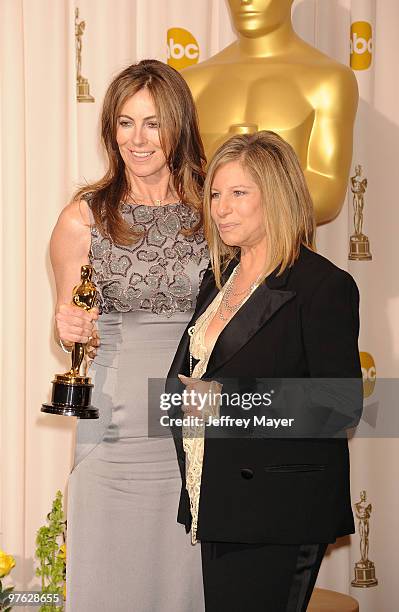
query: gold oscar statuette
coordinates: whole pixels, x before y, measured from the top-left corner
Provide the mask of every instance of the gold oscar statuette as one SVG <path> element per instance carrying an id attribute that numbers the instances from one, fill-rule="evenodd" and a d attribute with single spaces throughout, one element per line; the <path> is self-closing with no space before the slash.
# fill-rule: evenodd
<path id="1" fill-rule="evenodd" d="M 94 97 L 90 95 L 90 87 L 87 78 L 84 78 L 81 73 L 82 61 L 82 39 L 85 28 L 85 21 L 78 22 L 79 14 L 79 9 L 75 8 L 75 35 L 76 57 L 76 76 L 77 98 L 78 102 L 93 102 L 95 101 Z"/>
<path id="2" fill-rule="evenodd" d="M 372 505 L 366 502 L 366 491 L 361 491 L 360 496 L 360 501 L 355 504 L 355 510 L 358 521 L 360 540 L 360 544 L 361 560 L 355 563 L 355 579 L 350 583 L 355 587 L 370 587 L 378 585 L 378 580 L 376 579 L 374 563 L 368 559 L 369 543 L 369 521 L 372 510 Z"/>
<path id="3" fill-rule="evenodd" d="M 98 410 L 91 405 L 91 397 L 93 385 L 90 378 L 86 376 L 86 365 L 83 361 L 85 357 L 85 346 L 81 343 L 75 343 L 71 355 L 72 361 L 70 370 L 63 374 L 56 374 L 52 383 L 52 394 L 51 403 L 42 405 L 41 412 L 65 416 L 74 416 L 84 419 L 96 419 L 99 415 Z M 97 292 L 95 284 L 91 280 L 93 270 L 91 265 L 83 265 L 81 269 L 81 283 L 73 289 L 72 303 L 81 308 L 89 310 L 94 306 Z"/>
<path id="4" fill-rule="evenodd" d="M 372 258 L 370 251 L 369 239 L 363 232 L 363 219 L 364 197 L 367 187 L 367 178 L 362 178 L 362 165 L 355 165 L 355 175 L 351 177 L 351 189 L 353 196 L 354 226 L 354 232 L 350 237 L 350 243 L 349 260 L 371 260 Z"/>

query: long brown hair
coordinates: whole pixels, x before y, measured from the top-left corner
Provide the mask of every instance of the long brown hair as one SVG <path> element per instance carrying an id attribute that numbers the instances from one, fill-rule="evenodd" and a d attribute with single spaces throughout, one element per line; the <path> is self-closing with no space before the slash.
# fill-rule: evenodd
<path id="1" fill-rule="evenodd" d="M 294 149 L 278 135 L 271 131 L 260 131 L 251 135 L 245 134 L 232 137 L 219 147 L 209 165 L 204 187 L 204 229 L 209 248 L 211 261 L 217 285 L 221 288 L 221 275 L 230 262 L 240 251 L 239 247 L 226 245 L 221 239 L 216 225 L 211 216 L 211 199 L 212 185 L 217 170 L 224 164 L 235 161 L 240 163 L 244 169 L 248 171 L 260 190 L 268 248 L 268 257 L 261 279 L 262 281 L 273 270 L 279 266 L 278 276 L 287 266 L 291 266 L 298 256 L 301 244 L 315 251 L 315 237 L 316 225 L 313 205 L 303 172 Z"/>
<path id="2" fill-rule="evenodd" d="M 114 78 L 107 90 L 103 105 L 101 121 L 101 137 L 108 159 L 108 168 L 103 178 L 93 184 L 80 188 L 73 198 L 78 199 L 91 192 L 91 207 L 96 225 L 103 235 L 108 235 L 116 244 L 129 245 L 142 235 L 127 225 L 120 213 L 120 204 L 128 195 L 130 188 L 124 162 L 121 156 L 116 139 L 117 120 L 123 106 L 128 99 L 143 88 L 147 88 L 153 100 L 160 125 L 160 141 L 167 160 L 173 186 L 180 200 L 185 203 L 198 213 L 198 223 L 188 233 L 194 233 L 202 224 L 202 194 L 205 175 L 204 169 L 206 160 L 199 131 L 197 114 L 192 95 L 185 81 L 176 70 L 160 61 L 151 59 L 141 61 L 126 68 Z"/>

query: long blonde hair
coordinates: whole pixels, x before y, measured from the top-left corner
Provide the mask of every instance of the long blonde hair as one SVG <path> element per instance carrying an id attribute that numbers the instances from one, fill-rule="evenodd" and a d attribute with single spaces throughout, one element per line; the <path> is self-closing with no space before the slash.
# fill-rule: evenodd
<path id="1" fill-rule="evenodd" d="M 224 164 L 235 161 L 240 163 L 250 174 L 260 191 L 264 214 L 265 228 L 268 247 L 268 257 L 261 280 L 263 281 L 270 272 L 279 266 L 278 275 L 282 273 L 287 266 L 291 266 L 298 257 L 301 244 L 315 251 L 315 235 L 316 225 L 313 205 L 304 175 L 295 152 L 292 147 L 277 134 L 270 131 L 260 131 L 251 135 L 245 134 L 232 137 L 219 147 L 210 163 L 204 186 L 204 228 L 209 247 L 211 262 L 217 286 L 221 287 L 221 276 L 231 260 L 239 254 L 239 247 L 225 245 L 221 239 L 216 225 L 211 216 L 211 191 L 216 172 Z"/>
<path id="2" fill-rule="evenodd" d="M 108 168 L 103 178 L 93 184 L 83 187 L 75 194 L 74 199 L 79 199 L 90 191 L 91 197 L 91 205 L 96 225 L 102 234 L 108 235 L 118 244 L 127 245 L 140 238 L 141 233 L 129 227 L 119 212 L 120 204 L 127 196 L 130 190 L 123 160 L 120 153 L 116 139 L 117 120 L 125 101 L 145 87 L 153 99 L 160 125 L 160 139 L 162 148 L 166 156 L 173 186 L 180 200 L 197 212 L 199 221 L 191 230 L 181 232 L 187 234 L 194 233 L 202 224 L 202 192 L 205 175 L 204 167 L 206 162 L 203 146 L 199 132 L 197 114 L 192 95 L 184 79 L 176 70 L 162 62 L 152 59 L 141 61 L 126 68 L 115 77 L 109 86 L 104 99 L 101 121 L 101 136 L 108 160 Z"/>

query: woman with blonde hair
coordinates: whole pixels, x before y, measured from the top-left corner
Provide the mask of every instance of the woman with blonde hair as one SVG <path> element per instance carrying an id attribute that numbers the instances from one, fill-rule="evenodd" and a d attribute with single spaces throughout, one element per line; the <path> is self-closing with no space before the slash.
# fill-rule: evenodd
<path id="1" fill-rule="evenodd" d="M 183 409 L 188 417 L 201 415 L 199 395 L 208 394 L 207 417 L 230 418 L 235 427 L 232 433 L 213 435 L 204 418 L 193 427 L 185 422 L 181 436 L 177 431 L 176 443 L 183 482 L 178 518 L 191 532 L 193 542 L 201 541 L 206 612 L 225 610 L 298 612 L 306 610 L 327 545 L 338 537 L 354 532 L 349 486 L 349 462 L 346 428 L 355 425 L 361 414 L 361 373 L 357 342 L 359 328 L 357 287 L 351 276 L 315 252 L 315 224 L 313 207 L 304 176 L 293 148 L 274 132 L 262 131 L 255 134 L 235 136 L 221 146 L 210 163 L 204 189 L 204 220 L 212 265 L 204 277 L 193 318 L 189 322 L 168 375 L 171 389 L 177 376 L 191 393 L 189 405 Z M 280 388 L 288 378 L 317 384 L 317 379 L 335 379 L 339 393 L 320 394 L 315 405 L 301 405 L 291 423 L 292 431 L 271 435 L 259 426 L 261 413 L 285 418 L 296 406 L 274 403 L 271 393 L 260 408 L 258 389 L 270 391 L 270 381 L 277 379 Z M 351 403 L 341 408 L 342 379 L 354 380 L 356 392 Z M 239 405 L 225 405 L 225 398 L 232 398 L 232 390 L 241 392 Z M 244 417 L 250 417 L 249 431 L 243 432 Z M 254 400 L 248 411 L 248 397 Z"/>
<path id="2" fill-rule="evenodd" d="M 182 528 L 176 522 L 180 478 L 172 439 L 151 437 L 148 430 L 148 379 L 164 377 L 176 347 L 176 342 L 192 313 L 202 274 L 208 264 L 208 253 L 202 230 L 202 196 L 205 160 L 192 96 L 183 78 L 172 68 L 156 60 L 144 60 L 118 73 L 109 86 L 103 105 L 101 125 L 108 166 L 103 179 L 79 190 L 72 202 L 63 209 L 51 238 L 51 257 L 57 288 L 56 324 L 58 337 L 65 350 L 70 350 L 73 342 L 90 343 L 92 362 L 90 372 L 94 385 L 92 403 L 100 412 L 99 420 L 78 421 L 74 466 L 69 479 L 67 518 L 67 610 L 71 612 L 190 612 L 202 612 L 203 606 L 200 553 L 192 547 Z M 93 279 L 98 289 L 98 308 L 85 312 L 71 304 L 72 288 L 79 283 L 81 266 L 88 263 L 94 267 Z"/>

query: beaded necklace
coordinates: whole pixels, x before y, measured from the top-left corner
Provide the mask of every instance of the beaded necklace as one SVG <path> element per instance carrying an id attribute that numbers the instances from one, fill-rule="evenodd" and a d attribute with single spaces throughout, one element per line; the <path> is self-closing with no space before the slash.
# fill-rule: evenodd
<path id="1" fill-rule="evenodd" d="M 222 321 L 228 321 L 237 311 L 241 306 L 246 299 L 257 287 L 262 274 L 260 274 L 252 284 L 247 288 L 243 291 L 239 292 L 234 292 L 233 289 L 235 279 L 238 273 L 240 266 L 240 262 L 235 268 L 231 276 L 231 282 L 229 282 L 224 294 L 218 311 L 219 317 Z M 230 296 L 238 296 L 241 295 L 245 295 L 238 303 L 234 304 L 230 304 Z M 230 315 L 225 316 L 222 311 L 222 306 Z"/>

